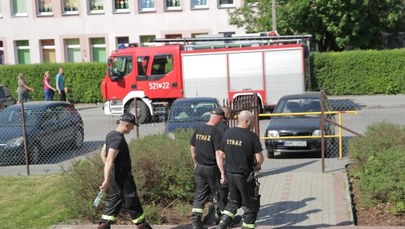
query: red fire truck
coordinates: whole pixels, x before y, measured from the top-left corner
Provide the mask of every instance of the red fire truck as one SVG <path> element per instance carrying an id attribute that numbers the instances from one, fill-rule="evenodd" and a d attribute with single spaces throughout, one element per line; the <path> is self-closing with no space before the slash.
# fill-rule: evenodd
<path id="1" fill-rule="evenodd" d="M 163 114 L 175 99 L 185 97 L 200 97 L 204 96 L 215 97 L 220 101 L 229 101 L 231 104 L 244 96 L 250 96 L 256 92 L 259 98 L 258 104 L 261 109 L 273 107 L 281 96 L 293 93 L 301 93 L 305 91 L 305 59 L 307 55 L 310 35 L 294 36 L 271 36 L 259 34 L 229 37 L 205 37 L 182 39 L 163 39 L 154 41 L 155 47 L 130 47 L 114 51 L 109 58 L 107 73 L 102 82 L 101 89 L 103 97 L 106 101 L 104 105 L 104 113 L 108 115 L 120 115 L 126 110 L 134 109 L 135 104 L 137 104 L 138 123 L 143 123 L 148 117 Z"/>

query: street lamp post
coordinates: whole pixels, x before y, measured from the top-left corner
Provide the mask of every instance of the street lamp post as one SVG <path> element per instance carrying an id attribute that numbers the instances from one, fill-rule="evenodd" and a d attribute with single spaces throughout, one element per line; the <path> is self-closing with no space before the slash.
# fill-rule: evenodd
<path id="1" fill-rule="evenodd" d="M 277 31 L 276 22 L 276 9 L 275 0 L 272 0 L 272 31 L 275 31 L 273 32 Z"/>

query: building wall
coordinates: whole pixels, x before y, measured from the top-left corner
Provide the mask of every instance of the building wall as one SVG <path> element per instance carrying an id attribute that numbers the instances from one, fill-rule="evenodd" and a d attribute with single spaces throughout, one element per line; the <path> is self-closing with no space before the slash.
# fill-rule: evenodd
<path id="1" fill-rule="evenodd" d="M 116 0 L 98 0 L 103 4 L 103 9 L 95 12 L 90 11 L 89 0 L 77 0 L 77 12 L 73 14 L 65 14 L 64 9 L 65 0 L 0 0 L 0 56 L 0 64 L 18 64 L 18 54 L 16 41 L 29 40 L 29 49 L 30 63 L 43 63 L 43 58 L 41 40 L 54 40 L 55 59 L 50 62 L 68 62 L 65 44 L 66 39 L 72 38 L 80 40 L 80 53 L 81 61 L 93 61 L 91 53 L 91 38 L 104 38 L 106 55 L 118 47 L 117 37 L 128 37 L 130 43 L 140 43 L 140 36 L 147 35 L 153 35 L 157 38 L 162 38 L 172 34 L 178 34 L 184 38 L 200 33 L 205 34 L 230 33 L 245 33 L 245 30 L 228 25 L 228 10 L 240 6 L 242 0 L 233 0 L 233 4 L 219 6 L 219 1 L 225 0 L 207 0 L 206 8 L 198 9 L 191 9 L 191 2 L 196 0 L 179 0 L 181 6 L 170 10 L 166 7 L 165 0 L 155 0 L 155 8 L 149 11 L 140 11 L 139 0 L 131 0 L 125 1 L 128 5 L 128 9 L 121 11 L 114 8 Z M 17 15 L 13 6 L 19 1 L 25 1 L 26 13 Z M 52 12 L 39 13 L 41 2 L 48 2 L 52 9 Z"/>

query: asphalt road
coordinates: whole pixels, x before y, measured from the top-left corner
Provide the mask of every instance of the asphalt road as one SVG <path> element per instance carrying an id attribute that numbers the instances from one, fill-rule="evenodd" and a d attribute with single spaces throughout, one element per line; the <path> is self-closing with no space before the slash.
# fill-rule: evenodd
<path id="1" fill-rule="evenodd" d="M 339 96 L 329 97 L 332 107 L 336 110 L 344 111 L 345 110 L 356 110 L 358 114 L 342 114 L 343 125 L 360 134 L 364 134 L 368 126 L 377 122 L 387 122 L 401 125 L 405 125 L 404 115 L 405 111 L 405 95 L 378 95 L 374 96 Z M 116 128 L 116 124 L 119 116 L 105 116 L 102 109 L 102 104 L 77 104 L 75 105 L 82 117 L 85 127 L 85 142 L 82 148 L 75 151 L 64 152 L 63 157 L 47 161 L 42 165 L 36 165 L 30 166 L 30 174 L 54 173 L 59 172 L 64 169 L 69 169 L 70 161 L 72 159 L 98 152 L 108 132 Z M 164 132 L 164 122 L 151 122 L 153 123 L 142 124 L 127 136 L 127 140 L 148 135 Z M 27 174 L 27 170 L 25 166 L 10 166 L 6 167 L 0 167 L 0 175 Z M 263 136 L 269 119 L 260 119 L 260 136 Z M 343 135 L 348 138 L 356 135 L 344 130 Z M 280 163 L 284 160 L 288 160 L 288 158 L 281 158 Z"/>

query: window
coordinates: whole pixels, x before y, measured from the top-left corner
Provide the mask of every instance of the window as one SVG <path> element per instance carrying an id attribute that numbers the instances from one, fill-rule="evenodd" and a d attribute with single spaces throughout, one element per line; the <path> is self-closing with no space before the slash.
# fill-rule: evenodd
<path id="1" fill-rule="evenodd" d="M 88 0 L 88 8 L 90 13 L 102 13 L 104 12 L 103 1 L 104 0 Z"/>
<path id="2" fill-rule="evenodd" d="M 165 0 L 166 8 L 168 10 L 177 10 L 181 9 L 180 4 L 180 0 Z"/>
<path id="3" fill-rule="evenodd" d="M 155 0 L 139 0 L 139 5 L 140 3 L 139 7 L 140 11 L 155 11 Z"/>
<path id="4" fill-rule="evenodd" d="M 144 43 L 149 42 L 155 39 L 157 37 L 154 35 L 144 35 L 140 36 L 140 42 L 141 46 L 144 46 Z"/>
<path id="5" fill-rule="evenodd" d="M 125 48 L 129 46 L 129 38 L 127 37 L 118 37 L 116 38 L 117 42 L 117 49 L 120 49 Z"/>
<path id="6" fill-rule="evenodd" d="M 137 59 L 138 76 L 143 76 L 145 76 L 147 72 L 147 68 L 149 61 L 149 57 L 147 56 L 139 56 Z M 137 80 L 139 80 L 139 79 L 137 76 Z M 145 77 L 144 79 L 146 79 Z"/>
<path id="7" fill-rule="evenodd" d="M 170 39 L 182 38 L 182 35 L 180 34 L 167 34 L 166 33 L 165 38 Z"/>
<path id="8" fill-rule="evenodd" d="M 127 75 L 131 72 L 132 72 L 132 65 L 133 67 L 132 60 L 132 56 L 120 56 L 114 58 L 113 67 L 112 65 L 114 75 L 119 76 L 117 77 L 121 78 Z"/>
<path id="9" fill-rule="evenodd" d="M 64 12 L 62 13 L 67 14 L 78 14 L 78 0 L 63 0 L 63 6 Z"/>
<path id="10" fill-rule="evenodd" d="M 207 1 L 208 0 L 191 0 L 191 8 L 193 9 L 208 8 Z"/>
<path id="11" fill-rule="evenodd" d="M 66 58 L 67 62 L 72 62 L 76 63 L 81 62 L 80 47 L 80 43 L 79 39 L 67 39 L 65 40 L 65 44 Z"/>
<path id="12" fill-rule="evenodd" d="M 52 1 L 50 0 L 37 0 L 37 5 L 38 15 L 52 15 Z"/>
<path id="13" fill-rule="evenodd" d="M 20 40 L 15 42 L 17 50 L 17 63 L 20 64 L 30 64 L 30 58 L 29 41 L 27 40 Z"/>
<path id="14" fill-rule="evenodd" d="M 54 63 L 56 62 L 55 47 L 55 43 L 53 39 L 48 39 L 50 40 L 42 40 L 40 41 L 42 56 L 42 62 L 45 63 Z"/>
<path id="15" fill-rule="evenodd" d="M 114 8 L 116 12 L 129 12 L 128 0 L 113 0 L 114 2 Z"/>
<path id="16" fill-rule="evenodd" d="M 15 16 L 25 16 L 29 15 L 27 13 L 26 4 L 26 0 L 12 0 L 12 15 Z"/>
<path id="17" fill-rule="evenodd" d="M 92 61 L 97 62 L 105 62 L 107 61 L 106 52 L 105 38 L 91 38 L 90 40 L 92 57 Z"/>
<path id="18" fill-rule="evenodd" d="M 161 55 L 156 55 L 153 59 L 151 77 L 148 79 L 152 80 L 156 80 L 160 79 L 166 74 L 173 70 L 173 56 L 170 54 L 159 54 Z"/>
<path id="19" fill-rule="evenodd" d="M 234 0 L 218 0 L 219 6 L 220 7 L 232 7 L 236 6 L 234 4 Z"/>
<path id="20" fill-rule="evenodd" d="M 5 64 L 4 55 L 4 50 L 3 41 L 0 40 L 0 64 Z"/>

